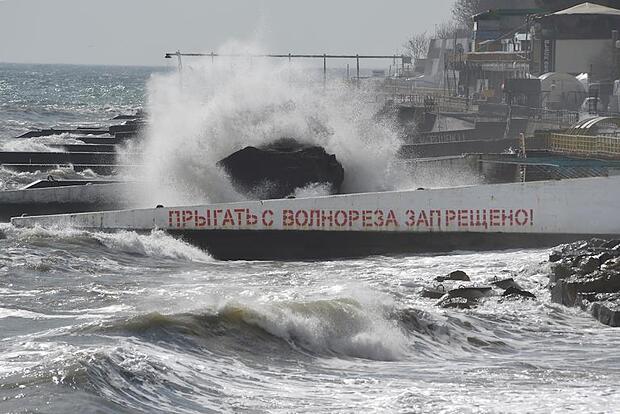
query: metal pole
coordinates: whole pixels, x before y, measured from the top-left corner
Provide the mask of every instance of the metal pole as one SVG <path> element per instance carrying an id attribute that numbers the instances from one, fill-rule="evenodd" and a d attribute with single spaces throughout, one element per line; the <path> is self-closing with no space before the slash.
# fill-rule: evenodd
<path id="1" fill-rule="evenodd" d="M 359 56 L 360 55 L 356 54 L 356 71 L 357 83 L 357 87 L 359 87 L 360 83 L 360 67 Z"/>
<path id="2" fill-rule="evenodd" d="M 176 55 L 178 59 L 178 69 L 180 73 L 181 71 L 183 66 L 182 65 L 181 51 L 177 50 Z"/>
<path id="3" fill-rule="evenodd" d="M 327 68 L 326 63 L 327 61 L 326 54 L 323 54 L 323 80 L 324 86 L 326 85 L 327 75 Z"/>
<path id="4" fill-rule="evenodd" d="M 615 81 L 620 75 L 619 70 L 619 64 L 618 59 L 619 51 L 617 45 L 619 38 L 619 30 L 612 30 L 611 35 L 612 33 L 612 50 L 613 48 L 612 57 L 612 77 Z"/>
<path id="5" fill-rule="evenodd" d="M 211 52 L 210 56 L 211 54 L 211 61 L 213 65 L 214 62 L 214 52 Z"/>

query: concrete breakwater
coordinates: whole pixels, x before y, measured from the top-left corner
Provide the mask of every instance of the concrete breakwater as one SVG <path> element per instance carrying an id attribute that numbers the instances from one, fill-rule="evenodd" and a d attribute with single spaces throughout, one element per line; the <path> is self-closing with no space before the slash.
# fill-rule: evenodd
<path id="1" fill-rule="evenodd" d="M 588 311 L 603 324 L 616 327 L 620 326 L 620 240 L 610 240 L 593 239 L 562 245 L 551 253 L 549 260 L 552 264 L 549 287 L 551 291 L 552 301 L 568 306 L 578 306 Z"/>

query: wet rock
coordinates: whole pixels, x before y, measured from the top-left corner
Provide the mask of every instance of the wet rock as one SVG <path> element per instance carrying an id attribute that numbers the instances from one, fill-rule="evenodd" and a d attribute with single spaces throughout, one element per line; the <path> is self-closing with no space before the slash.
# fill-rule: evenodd
<path id="1" fill-rule="evenodd" d="M 620 248 L 620 239 L 613 239 L 615 240 L 606 241 L 608 242 L 604 243 L 602 247 L 608 249 L 615 249 Z"/>
<path id="2" fill-rule="evenodd" d="M 620 257 L 617 257 L 610 259 L 605 262 L 601 265 L 601 270 L 606 271 L 620 271 Z"/>
<path id="3" fill-rule="evenodd" d="M 578 266 L 580 274 L 585 275 L 589 274 L 599 269 L 600 263 L 598 259 L 594 256 L 585 256 L 579 260 Z"/>
<path id="4" fill-rule="evenodd" d="M 477 299 L 469 299 L 461 297 L 451 297 L 447 296 L 440 301 L 437 305 L 445 309 L 470 309 L 478 304 Z"/>
<path id="5" fill-rule="evenodd" d="M 562 246 L 550 255 L 550 261 L 553 261 L 550 285 L 552 301 L 568 306 L 579 306 L 583 309 L 589 309 L 593 316 L 603 323 L 612 326 L 620 326 L 620 240 L 605 241 L 598 239 L 593 239 L 588 241 L 577 242 Z"/>
<path id="6" fill-rule="evenodd" d="M 520 296 L 526 298 L 530 298 L 535 299 L 536 297 L 535 295 L 528 291 L 526 291 L 516 287 L 508 287 L 502 295 L 503 297 L 512 296 Z"/>
<path id="7" fill-rule="evenodd" d="M 550 276 L 550 281 L 553 282 L 567 278 L 571 276 L 575 273 L 575 269 L 572 268 L 572 266 L 564 262 L 560 262 L 554 264 L 551 268 L 552 273 Z"/>
<path id="8" fill-rule="evenodd" d="M 449 290 L 447 294 L 443 296 L 437 305 L 443 308 L 451 308 L 468 309 L 477 305 L 479 299 L 493 295 L 492 287 L 460 287 L 456 289 Z"/>
<path id="9" fill-rule="evenodd" d="M 555 251 L 551 253 L 549 257 L 549 262 L 554 263 L 560 261 L 562 258 L 563 257 L 561 253 Z"/>
<path id="10" fill-rule="evenodd" d="M 434 299 L 438 299 L 442 297 L 446 294 L 446 291 L 443 285 L 437 285 L 439 286 L 431 287 L 424 287 L 421 293 L 421 297 Z"/>
<path id="11" fill-rule="evenodd" d="M 470 281 L 469 277 L 465 272 L 460 270 L 457 270 L 452 272 L 445 276 L 439 276 L 435 278 L 436 281 L 441 282 L 450 280 L 455 281 Z"/>
<path id="12" fill-rule="evenodd" d="M 511 288 L 521 289 L 520 285 L 516 282 L 515 282 L 513 278 L 509 278 L 501 280 L 496 280 L 491 283 L 492 285 L 505 290 Z"/>
<path id="13" fill-rule="evenodd" d="M 259 147 L 248 146 L 219 161 L 218 166 L 222 167 L 230 177 L 233 184 L 237 190 L 253 198 L 284 198 L 293 193 L 296 189 L 315 184 L 323 184 L 327 186 L 332 194 L 338 193 L 344 179 L 344 169 L 333 154 L 328 154 L 323 147 L 304 144 L 292 139 L 284 138 L 267 145 Z"/>
<path id="14" fill-rule="evenodd" d="M 467 299 L 478 299 L 484 297 L 492 296 L 493 292 L 491 287 L 458 287 L 460 288 L 450 290 L 448 293 L 448 296 L 453 298 L 455 297 L 459 297 Z"/>
<path id="15" fill-rule="evenodd" d="M 591 314 L 602 323 L 614 327 L 620 327 L 620 304 L 617 300 L 616 302 L 596 302 L 592 304 L 591 310 Z"/>

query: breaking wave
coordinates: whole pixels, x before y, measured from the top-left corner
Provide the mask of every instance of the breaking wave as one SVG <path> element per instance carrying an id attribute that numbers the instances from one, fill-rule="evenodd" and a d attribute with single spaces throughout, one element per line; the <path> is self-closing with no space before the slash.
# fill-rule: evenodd
<path id="1" fill-rule="evenodd" d="M 253 304 L 227 303 L 212 311 L 164 315 L 157 313 L 147 314 L 116 322 L 102 328 L 106 332 L 114 331 L 128 334 L 157 335 L 159 339 L 167 336 L 170 341 L 180 341 L 179 335 L 211 340 L 208 347 L 212 353 L 218 346 L 223 353 L 230 344 L 228 340 L 216 342 L 222 335 L 235 340 L 240 352 L 259 352 L 261 346 L 265 346 L 264 352 L 270 352 L 274 342 L 280 343 L 296 351 L 318 355 L 335 355 L 376 360 L 398 360 L 406 354 L 408 339 L 395 320 L 390 320 L 377 309 L 366 309 L 359 303 L 349 298 L 306 302 L 288 302 L 265 304 Z"/>
<path id="2" fill-rule="evenodd" d="M 81 171 L 77 171 L 70 165 L 66 166 L 57 166 L 49 170 L 42 171 L 38 170 L 33 172 L 23 171 L 16 171 L 2 167 L 0 167 L 0 190 L 15 190 L 30 184 L 35 181 L 47 179 L 50 175 L 56 179 L 109 179 L 112 177 L 97 174 L 90 169 L 86 169 Z"/>
<path id="3" fill-rule="evenodd" d="M 210 261 L 211 257 L 204 251 L 181 240 L 175 238 L 160 230 L 153 230 L 149 233 L 142 234 L 132 231 L 118 231 L 113 233 L 90 231 L 68 228 L 45 228 L 38 226 L 30 228 L 16 228 L 8 224 L 0 224 L 0 234 L 4 234 L 6 238 L 22 242 L 39 243 L 48 241 L 50 245 L 60 241 L 70 243 L 75 243 L 80 245 L 91 244 L 94 248 L 103 246 L 114 252 L 150 257 L 155 257 L 193 261 Z"/>
<path id="4" fill-rule="evenodd" d="M 144 196 L 150 204 L 155 201 L 170 204 L 234 201 L 243 198 L 233 190 L 226 175 L 215 165 L 219 160 L 248 145 L 259 146 L 284 137 L 294 138 L 304 143 L 320 145 L 335 155 L 345 169 L 344 192 L 375 191 L 410 187 L 408 177 L 395 162 L 400 143 L 397 131 L 393 124 L 376 116 L 383 106 L 370 88 L 354 88 L 342 81 L 330 81 L 326 86 L 315 80 L 308 70 L 295 63 L 259 59 L 219 58 L 214 62 L 201 60 L 186 62 L 182 72 L 152 76 L 148 86 L 147 112 L 150 116 L 150 123 L 140 147 L 133 152 L 143 152 L 143 159 L 127 163 L 143 164 L 142 179 L 151 183 Z M 258 48 L 233 45 L 221 48 L 220 53 L 259 53 Z M 156 194 L 157 200 L 150 199 Z"/>

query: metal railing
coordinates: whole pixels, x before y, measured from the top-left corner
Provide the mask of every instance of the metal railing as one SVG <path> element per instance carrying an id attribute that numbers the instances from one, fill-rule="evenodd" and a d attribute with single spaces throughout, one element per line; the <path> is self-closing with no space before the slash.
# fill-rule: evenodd
<path id="1" fill-rule="evenodd" d="M 608 158 L 620 158 L 620 137 L 600 136 L 574 135 L 551 133 L 550 151 L 556 152 L 587 156 L 600 156 Z"/>
<path id="2" fill-rule="evenodd" d="M 467 112 L 473 109 L 470 100 L 466 98 L 445 95 L 421 93 L 414 93 L 412 94 L 396 94 L 386 96 L 386 99 L 393 100 L 394 103 L 405 104 L 426 108 L 432 112 Z"/>
<path id="3" fill-rule="evenodd" d="M 574 111 L 562 110 L 558 110 L 536 109 L 534 114 L 533 119 L 548 122 L 554 124 L 571 126 L 579 121 L 579 113 Z"/>

